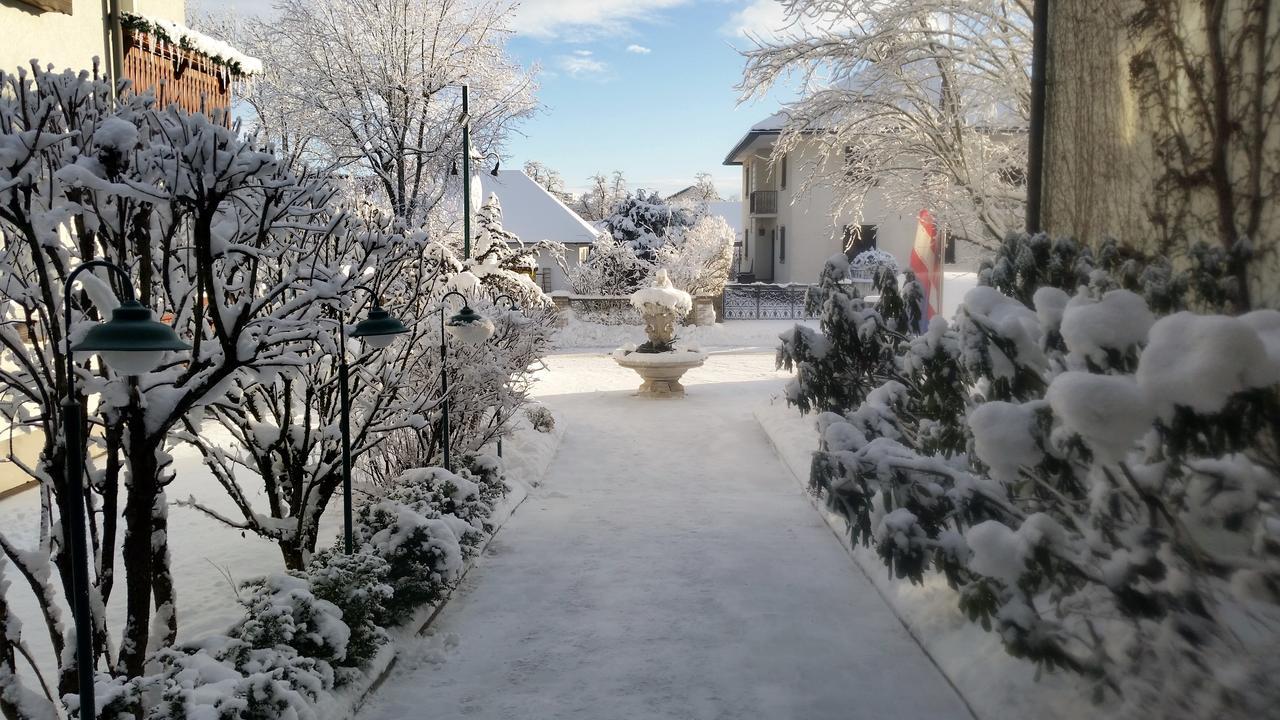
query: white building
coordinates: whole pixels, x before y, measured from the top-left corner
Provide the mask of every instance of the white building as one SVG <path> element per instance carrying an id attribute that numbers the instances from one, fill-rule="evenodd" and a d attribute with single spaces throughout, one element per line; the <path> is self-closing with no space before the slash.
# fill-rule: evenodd
<path id="1" fill-rule="evenodd" d="M 484 199 L 496 194 L 502 209 L 503 228 L 516 235 L 524 244 L 536 244 L 545 240 L 563 244 L 565 248 L 564 262 L 570 269 L 586 259 L 598 235 L 594 227 L 521 170 L 501 170 L 497 176 L 487 173 L 480 175 L 481 188 Z M 570 291 L 564 270 L 552 251 L 543 249 L 538 256 L 537 280 L 545 292 Z"/>
<path id="2" fill-rule="evenodd" d="M 819 162 L 817 143 L 801 143 L 799 148 L 771 164 L 771 153 L 786 120 L 781 112 L 753 126 L 728 154 L 723 164 L 741 166 L 743 195 L 738 269 L 744 281 L 814 283 L 828 258 L 851 247 L 853 253 L 873 247 L 892 253 L 902 267 L 907 267 L 917 227 L 917 216 L 892 208 L 875 188 L 868 193 L 859 219 L 852 208 L 842 218 L 832 218 L 836 189 L 822 183 L 802 192 L 803 174 Z"/>

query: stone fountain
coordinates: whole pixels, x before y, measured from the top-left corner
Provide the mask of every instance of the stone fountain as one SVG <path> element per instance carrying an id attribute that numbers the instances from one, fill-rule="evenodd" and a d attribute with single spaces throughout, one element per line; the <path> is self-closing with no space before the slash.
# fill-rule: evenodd
<path id="1" fill-rule="evenodd" d="M 692 309 L 692 299 L 689 294 L 672 286 L 665 269 L 658 271 L 653 285 L 638 291 L 630 297 L 631 304 L 638 309 L 644 321 L 648 340 L 637 348 L 618 348 L 611 356 L 620 366 L 632 369 L 640 375 L 643 381 L 636 395 L 643 397 L 671 397 L 684 395 L 684 386 L 678 381 L 687 370 L 704 365 L 706 354 L 692 348 L 676 348 L 676 327 Z"/>

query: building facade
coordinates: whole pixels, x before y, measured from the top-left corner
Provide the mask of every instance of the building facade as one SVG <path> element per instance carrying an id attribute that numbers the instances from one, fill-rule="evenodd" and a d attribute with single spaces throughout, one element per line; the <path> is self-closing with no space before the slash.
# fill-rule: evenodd
<path id="1" fill-rule="evenodd" d="M 782 121 L 777 115 L 752 127 L 725 158 L 724 164 L 742 167 L 742 228 L 738 241 L 738 269 L 740 282 L 815 283 L 827 259 L 842 252 L 851 255 L 873 247 L 891 253 L 902 268 L 908 265 L 917 226 L 917 217 L 890 206 L 882 192 L 872 187 L 860 208 L 849 208 L 836 214 L 839 201 L 836 188 L 827 183 L 808 183 L 803 182 L 823 160 L 816 142 L 801 142 L 795 150 L 774 162 L 772 155 L 782 129 Z"/>

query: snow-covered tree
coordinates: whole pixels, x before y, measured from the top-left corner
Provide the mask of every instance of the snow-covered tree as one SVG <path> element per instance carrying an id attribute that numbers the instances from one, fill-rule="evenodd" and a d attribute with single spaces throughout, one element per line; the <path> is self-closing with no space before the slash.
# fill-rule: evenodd
<path id="1" fill-rule="evenodd" d="M 693 296 L 717 296 L 722 293 L 732 268 L 735 233 L 721 216 L 703 215 L 674 239 L 660 246 L 656 252 L 655 265 L 667 271 L 673 286 Z"/>
<path id="2" fill-rule="evenodd" d="M 505 45 L 514 6 L 501 0 L 395 0 L 281 0 L 271 18 L 243 22 L 238 42 L 279 72 L 267 73 L 247 88 L 247 103 L 255 112 L 249 123 L 296 155 L 322 167 L 342 169 L 366 181 L 367 189 L 410 226 L 419 226 L 457 184 L 449 182 L 450 165 L 461 158 L 460 83 L 469 84 L 473 147 L 498 150 L 510 131 L 535 110 L 533 76 L 507 55 Z"/>
<path id="3" fill-rule="evenodd" d="M 674 206 L 663 199 L 656 191 L 647 193 L 643 189 L 633 193 L 628 193 L 615 204 L 603 222 L 604 230 L 615 240 L 632 248 L 640 258 L 651 261 L 655 258 L 658 248 L 681 235 L 694 224 L 696 217 L 694 212 L 684 207 Z"/>
<path id="4" fill-rule="evenodd" d="M 624 173 L 616 170 L 609 176 L 599 172 L 588 179 L 589 189 L 581 195 L 575 208 L 582 217 L 589 221 L 600 221 L 607 217 L 612 210 L 627 194 L 628 188 Z"/>
<path id="5" fill-rule="evenodd" d="M 789 23 L 774 36 L 753 38 L 755 46 L 745 51 L 746 65 L 740 88 L 744 99 L 763 96 L 779 84 L 801 81 L 804 96 L 784 110 L 784 133 L 774 148 L 775 159 L 802 146 L 816 149 L 795 174 L 802 178 L 801 189 L 830 184 L 837 188 L 833 213 L 859 212 L 866 193 L 874 188 L 909 212 L 927 206 L 953 236 L 991 247 L 1020 224 L 1025 201 L 1026 132 L 1030 103 L 1031 3 L 996 0 L 922 0 L 905 4 L 872 0 L 783 0 Z"/>
<path id="6" fill-rule="evenodd" d="M 953 323 L 935 319 L 925 335 L 909 340 L 884 333 L 864 335 L 893 358 L 857 380 L 859 393 L 830 378 L 799 375 L 801 408 L 829 409 L 817 418 L 822 440 L 812 466 L 812 484 L 848 522 L 854 542 L 874 547 L 894 576 L 916 582 L 937 571 L 955 588 L 957 605 L 970 619 L 998 632 L 1008 652 L 1050 670 L 1071 670 L 1095 698 L 1116 692 L 1127 710 L 1158 717 L 1253 717 L 1275 701 L 1272 620 L 1280 607 L 1280 557 L 1275 536 L 1280 402 L 1280 313 L 1265 309 L 1237 317 L 1186 312 L 1188 306 L 1221 311 L 1219 285 L 1231 278 L 1229 265 L 1211 262 L 1178 274 L 1153 261 L 1154 273 L 1133 274 L 1131 260 L 1093 254 L 1071 242 L 1019 236 L 1008 239 L 982 278 L 1001 287 L 981 286 L 968 293 Z M 805 346 L 823 349 L 810 369 L 858 364 L 868 349 L 823 336 L 805 339 Z M 1137 287 L 1171 313 L 1158 318 L 1147 301 L 1124 285 Z M 866 309 L 849 306 L 846 322 L 865 322 Z M 793 352 L 804 332 L 799 328 L 781 352 Z"/>

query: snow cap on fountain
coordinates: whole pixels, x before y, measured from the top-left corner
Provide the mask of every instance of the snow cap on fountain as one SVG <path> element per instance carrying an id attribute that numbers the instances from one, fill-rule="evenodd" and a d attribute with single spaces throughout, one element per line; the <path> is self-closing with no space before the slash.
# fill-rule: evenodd
<path id="1" fill-rule="evenodd" d="M 669 309 L 675 313 L 681 318 L 685 317 L 692 309 L 692 298 L 688 293 L 674 287 L 671 283 L 666 269 L 659 269 L 655 277 L 654 284 L 650 287 L 640 289 L 630 296 L 631 305 L 643 311 L 646 305 L 654 305 Z"/>

